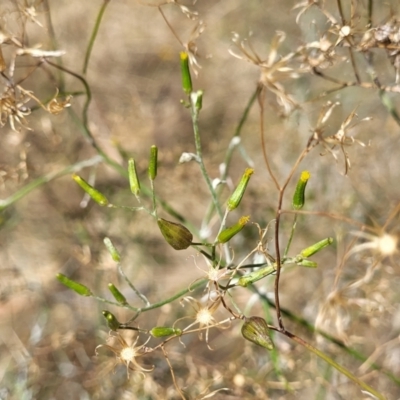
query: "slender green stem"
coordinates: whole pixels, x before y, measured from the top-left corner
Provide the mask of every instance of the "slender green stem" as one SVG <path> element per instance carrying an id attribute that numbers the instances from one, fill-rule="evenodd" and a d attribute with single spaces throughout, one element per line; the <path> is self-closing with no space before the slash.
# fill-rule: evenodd
<path id="1" fill-rule="evenodd" d="M 294 219 L 291 230 L 291 233 L 286 247 L 284 253 L 283 259 L 285 260 L 287 257 L 288 252 L 290 248 L 294 234 L 295 229 L 297 224 L 297 215 L 299 214 L 295 214 Z"/>
<path id="2" fill-rule="evenodd" d="M 221 220 L 223 219 L 223 213 L 216 194 L 215 189 L 214 189 L 210 178 L 207 172 L 205 167 L 202 153 L 202 149 L 200 136 L 198 120 L 199 116 L 199 112 L 196 108 L 194 104 L 192 104 L 191 109 L 191 113 L 193 129 L 195 141 L 196 153 L 198 157 L 200 167 L 203 177 L 205 180 L 211 194 L 213 204 Z"/>
<path id="3" fill-rule="evenodd" d="M 118 263 L 117 267 L 119 272 L 124 279 L 137 296 L 142 300 L 146 307 L 150 305 L 150 303 L 145 295 L 142 294 L 133 284 L 129 279 L 124 272 L 120 263 Z"/>
<path id="4" fill-rule="evenodd" d="M 65 168 L 60 171 L 51 173 L 42 177 L 37 178 L 20 189 L 7 198 L 2 200 L 0 198 L 0 211 L 5 209 L 27 195 L 33 190 L 55 179 L 68 174 L 79 171 L 84 168 L 90 167 L 98 164 L 103 161 L 102 156 L 97 155 L 89 159 L 79 162 Z"/>
<path id="5" fill-rule="evenodd" d="M 195 283 L 177 293 L 169 298 L 142 308 L 135 307 L 128 304 L 123 305 L 119 303 L 105 299 L 101 297 L 93 295 L 91 297 L 99 301 L 112 305 L 124 308 L 131 310 L 140 314 L 141 313 L 158 308 L 164 305 L 172 302 L 190 292 L 202 286 L 208 282 L 208 279 L 203 279 Z"/>
<path id="6" fill-rule="evenodd" d="M 103 16 L 107 6 L 110 1 L 111 0 L 104 0 L 97 17 L 95 23 L 89 42 L 86 52 L 84 61 L 83 70 L 82 69 L 83 74 L 86 74 L 90 57 L 98 32 Z"/>
<path id="7" fill-rule="evenodd" d="M 287 331 L 284 331 L 283 334 L 306 348 L 308 350 L 316 355 L 322 359 L 341 373 L 346 376 L 351 380 L 362 388 L 370 393 L 380 400 L 385 400 L 385 397 L 380 393 L 375 390 L 357 377 L 344 367 L 337 363 L 323 352 L 319 350 L 299 337 Z"/>
<path id="8" fill-rule="evenodd" d="M 249 100 L 244 110 L 240 120 L 235 130 L 235 132 L 227 149 L 223 163 L 224 167 L 220 178 L 223 183 L 226 180 L 233 155 L 234 151 L 239 144 L 239 140 L 237 139 L 241 136 L 242 129 L 248 117 L 250 111 L 261 89 L 258 85 Z M 215 210 L 214 204 L 215 203 L 211 202 L 208 208 L 204 218 L 204 223 L 208 224 L 211 219 L 213 214 Z M 223 186 L 219 186 L 215 189 L 218 198 L 223 189 Z"/>
<path id="9" fill-rule="evenodd" d="M 294 314 L 290 311 L 284 308 L 281 308 L 281 311 L 284 316 L 294 322 L 300 325 L 306 329 L 310 332 L 314 334 L 316 333 L 322 336 L 329 341 L 337 346 L 342 350 L 359 361 L 364 362 L 368 360 L 368 357 L 360 353 L 356 350 L 347 346 L 341 341 L 324 331 L 315 328 L 315 326 L 306 320 Z M 379 372 L 385 375 L 393 382 L 400 386 L 400 378 L 375 363 L 371 363 L 370 367 Z M 262 293 L 253 285 L 248 288 L 258 295 L 263 304 L 265 303 L 274 308 L 276 307 L 272 300 Z"/>

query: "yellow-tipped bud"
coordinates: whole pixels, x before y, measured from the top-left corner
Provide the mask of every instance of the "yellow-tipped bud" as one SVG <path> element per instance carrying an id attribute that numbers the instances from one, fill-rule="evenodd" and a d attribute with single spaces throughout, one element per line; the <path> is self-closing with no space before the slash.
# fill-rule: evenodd
<path id="1" fill-rule="evenodd" d="M 73 173 L 72 177 L 75 182 L 87 193 L 88 193 L 91 198 L 101 206 L 105 206 L 109 203 L 107 198 L 100 192 L 96 189 L 94 188 L 82 178 L 79 176 Z"/>
<path id="2" fill-rule="evenodd" d="M 149 179 L 153 181 L 156 178 L 157 174 L 158 154 L 158 150 L 157 146 L 153 145 L 150 150 L 150 159 L 148 171 L 149 177 Z"/>
<path id="3" fill-rule="evenodd" d="M 158 218 L 157 222 L 161 232 L 167 242 L 176 250 L 182 250 L 188 248 L 191 244 L 193 239 L 193 235 L 191 233 L 187 228 L 180 224 L 171 222 L 161 218 Z"/>
<path id="4" fill-rule="evenodd" d="M 117 262 L 120 262 L 121 257 L 118 251 L 115 247 L 111 241 L 108 237 L 105 237 L 103 241 L 113 260 Z"/>
<path id="5" fill-rule="evenodd" d="M 272 265 L 269 266 L 252 272 L 239 278 L 237 285 L 240 286 L 245 287 L 258 281 L 269 275 L 273 274 L 276 270 L 276 268 Z"/>
<path id="6" fill-rule="evenodd" d="M 247 168 L 244 173 L 238 185 L 235 190 L 230 197 L 228 201 L 227 206 L 228 210 L 231 211 L 235 209 L 239 206 L 251 176 L 254 172 L 254 170 L 250 168 Z"/>
<path id="7" fill-rule="evenodd" d="M 298 181 L 295 191 L 292 202 L 292 205 L 295 210 L 299 210 L 304 207 L 305 199 L 305 189 L 308 181 L 310 177 L 310 175 L 309 171 L 303 171 L 301 174 L 300 178 Z"/>
<path id="8" fill-rule="evenodd" d="M 221 231 L 217 238 L 219 243 L 225 243 L 227 242 L 238 233 L 242 230 L 245 225 L 249 222 L 250 218 L 249 216 L 244 216 L 239 219 L 238 223 Z"/>
<path id="9" fill-rule="evenodd" d="M 185 93 L 189 95 L 192 91 L 192 83 L 189 65 L 189 60 L 188 53 L 184 52 L 180 52 L 180 60 L 182 79 L 182 87 Z"/>
<path id="10" fill-rule="evenodd" d="M 110 283 L 109 282 L 108 287 L 111 293 L 117 302 L 123 305 L 124 305 L 128 304 L 126 299 L 124 295 L 116 288 L 114 284 Z"/>
<path id="11" fill-rule="evenodd" d="M 140 182 L 137 173 L 136 169 L 135 160 L 131 157 L 128 161 L 128 173 L 130 185 L 131 192 L 137 197 L 139 196 L 140 192 Z"/>
<path id="12" fill-rule="evenodd" d="M 305 249 L 301 251 L 300 256 L 306 258 L 310 257 L 324 248 L 333 243 L 333 238 L 329 237 L 329 238 L 324 239 L 317 243 L 313 245 L 308 247 Z"/>
<path id="13" fill-rule="evenodd" d="M 120 323 L 114 315 L 110 312 L 106 310 L 103 310 L 102 313 L 105 318 L 106 318 L 108 327 L 113 331 L 117 331 L 119 329 L 120 325 Z"/>
<path id="14" fill-rule="evenodd" d="M 83 296 L 92 296 L 92 293 L 90 289 L 83 285 L 68 278 L 64 275 L 60 273 L 59 272 L 56 276 L 60 283 L 61 283 L 70 289 Z"/>
<path id="15" fill-rule="evenodd" d="M 241 330 L 242 335 L 245 339 L 250 341 L 271 351 L 274 347 L 273 343 L 269 335 L 269 330 L 267 322 L 261 317 L 253 316 L 254 317 L 246 318 Z"/>

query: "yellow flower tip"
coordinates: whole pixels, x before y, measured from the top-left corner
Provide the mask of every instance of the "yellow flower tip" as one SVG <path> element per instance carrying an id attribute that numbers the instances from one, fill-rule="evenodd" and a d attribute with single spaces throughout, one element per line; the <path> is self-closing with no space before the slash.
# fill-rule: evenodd
<path id="1" fill-rule="evenodd" d="M 305 183 L 310 179 L 310 172 L 308 171 L 304 171 L 301 173 L 300 180 Z"/>
<path id="2" fill-rule="evenodd" d="M 252 168 L 248 168 L 244 171 L 246 172 L 244 173 L 246 177 L 250 177 L 254 172 L 254 169 Z"/>
<path id="3" fill-rule="evenodd" d="M 239 222 L 239 225 L 243 226 L 247 224 L 250 220 L 250 216 L 244 216 L 240 218 L 238 224 Z"/>
<path id="4" fill-rule="evenodd" d="M 184 51 L 181 51 L 180 54 L 180 58 L 183 62 L 184 61 L 188 59 L 188 53 Z"/>

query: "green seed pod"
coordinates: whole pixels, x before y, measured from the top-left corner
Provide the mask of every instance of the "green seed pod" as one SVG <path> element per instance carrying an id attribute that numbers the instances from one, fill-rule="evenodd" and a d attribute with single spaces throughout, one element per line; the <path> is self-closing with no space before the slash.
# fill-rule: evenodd
<path id="1" fill-rule="evenodd" d="M 103 310 L 102 313 L 105 318 L 106 318 L 108 327 L 113 331 L 117 331 L 119 328 L 121 324 L 120 323 L 114 315 L 110 312 L 106 310 Z"/>
<path id="2" fill-rule="evenodd" d="M 161 232 L 168 244 L 169 244 L 176 250 L 182 250 L 188 248 L 191 244 L 193 239 L 193 235 L 191 233 L 187 228 L 180 224 L 171 222 L 161 218 L 158 218 L 157 222 Z"/>
<path id="3" fill-rule="evenodd" d="M 267 349 L 268 350 L 272 350 L 274 347 L 273 343 L 269 335 L 269 330 L 267 322 L 263 318 L 254 316 L 255 317 L 246 318 L 241 330 L 242 335 L 245 339 L 250 341 L 258 345 Z"/>
<path id="4" fill-rule="evenodd" d="M 298 181 L 295 191 L 292 202 L 292 205 L 295 210 L 299 210 L 303 208 L 305 201 L 305 189 L 308 181 L 310 177 L 310 175 L 309 171 L 303 171 L 301 174 L 300 178 Z"/>
<path id="5" fill-rule="evenodd" d="M 85 296 L 92 296 L 92 293 L 90 289 L 83 285 L 68 278 L 64 275 L 60 273 L 59 272 L 56 276 L 60 283 L 61 283 L 70 289 L 71 289 L 80 295 Z"/>
<path id="6" fill-rule="evenodd" d="M 189 95 L 192 91 L 192 83 L 189 65 L 189 60 L 188 53 L 182 51 L 181 53 L 180 51 L 180 60 L 182 79 L 182 87 L 185 93 Z"/>
<path id="7" fill-rule="evenodd" d="M 230 197 L 228 201 L 227 206 L 228 210 L 231 211 L 237 208 L 239 205 L 241 201 L 251 176 L 254 172 L 254 170 L 250 168 L 247 168 L 244 173 L 238 185 L 235 190 Z"/>
<path id="8" fill-rule="evenodd" d="M 179 336 L 182 334 L 182 330 L 178 328 L 164 327 L 154 327 L 148 332 L 154 337 L 165 337 L 175 335 L 175 336 Z"/>
<path id="9" fill-rule="evenodd" d="M 150 180 L 154 181 L 157 175 L 158 151 L 158 150 L 157 146 L 153 145 L 150 150 L 150 159 L 148 171 L 149 177 Z"/>
<path id="10" fill-rule="evenodd" d="M 140 193 L 140 182 L 137 174 L 135 162 L 133 158 L 128 159 L 128 173 L 130 185 L 131 192 L 137 197 Z"/>
<path id="11" fill-rule="evenodd" d="M 249 216 L 244 216 L 239 219 L 238 223 L 221 231 L 217 239 L 219 243 L 225 243 L 227 242 L 238 233 L 242 230 L 245 225 L 249 222 L 250 218 Z"/>
<path id="12" fill-rule="evenodd" d="M 310 257 L 324 248 L 333 243 L 333 238 L 328 238 L 324 239 L 317 243 L 313 245 L 308 247 L 302 251 L 301 250 L 300 256 L 306 258 Z"/>
<path id="13" fill-rule="evenodd" d="M 261 269 L 250 273 L 239 278 L 237 285 L 244 287 L 247 287 L 248 285 L 258 281 L 262 279 L 266 276 L 273 274 L 276 270 L 276 268 L 272 265 L 269 266 Z"/>
<path id="14" fill-rule="evenodd" d="M 107 237 L 105 237 L 103 241 L 113 260 L 117 262 L 120 262 L 121 257 L 118 251 L 114 246 L 110 239 Z"/>
<path id="15" fill-rule="evenodd" d="M 107 198 L 100 192 L 96 189 L 94 188 L 82 178 L 79 176 L 73 173 L 72 177 L 77 184 L 87 193 L 88 193 L 91 198 L 101 206 L 105 206 L 109 203 Z"/>
<path id="16" fill-rule="evenodd" d="M 124 295 L 111 283 L 110 284 L 109 282 L 108 287 L 111 293 L 117 302 L 123 305 L 124 305 L 128 304 L 126 299 Z"/>

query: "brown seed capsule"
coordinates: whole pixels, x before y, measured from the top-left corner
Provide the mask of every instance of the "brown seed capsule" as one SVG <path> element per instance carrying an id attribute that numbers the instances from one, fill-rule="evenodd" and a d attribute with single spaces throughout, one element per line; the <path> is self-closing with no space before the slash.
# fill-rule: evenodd
<path id="1" fill-rule="evenodd" d="M 167 242 L 176 250 L 180 250 L 188 248 L 191 244 L 193 239 L 193 235 L 191 233 L 187 228 L 180 224 L 171 222 L 161 218 L 158 218 L 157 222 L 161 232 Z"/>
<path id="2" fill-rule="evenodd" d="M 258 345 L 267 349 L 268 350 L 272 350 L 274 346 L 272 341 L 269 335 L 269 329 L 266 321 L 260 317 L 254 316 L 249 318 L 245 318 L 245 321 L 241 329 L 242 335 L 245 339 L 250 341 Z"/>

